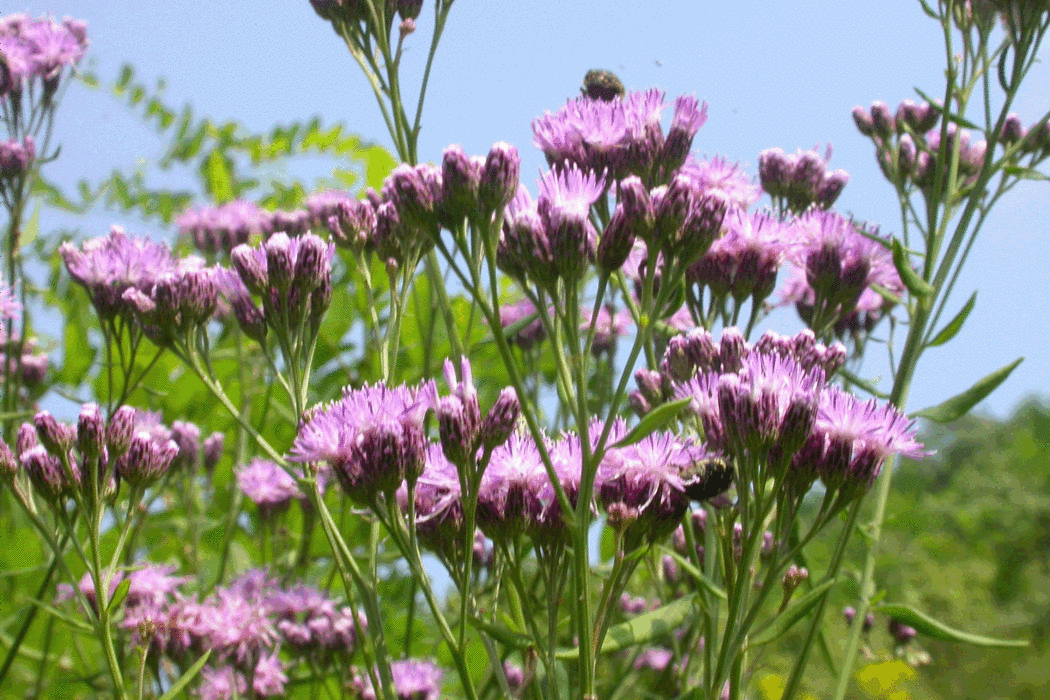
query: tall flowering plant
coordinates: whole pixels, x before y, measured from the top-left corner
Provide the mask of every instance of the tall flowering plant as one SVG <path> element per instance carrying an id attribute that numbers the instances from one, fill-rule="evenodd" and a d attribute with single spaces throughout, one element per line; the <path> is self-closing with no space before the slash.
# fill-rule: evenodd
<path id="1" fill-rule="evenodd" d="M 607 697 L 633 691 L 700 698 L 749 698 L 756 664 L 767 645 L 803 628 L 783 697 L 796 697 L 865 500 L 875 500 L 860 590 L 836 692 L 843 698 L 860 639 L 874 609 L 893 615 L 891 630 L 901 648 L 919 633 L 964 636 L 905 606 L 876 603 L 873 566 L 894 460 L 928 455 L 916 436 L 916 416 L 945 421 L 966 411 L 1006 377 L 1008 367 L 940 406 L 906 415 L 906 397 L 922 351 L 952 339 L 973 303 L 939 326 L 961 264 L 992 203 L 1044 159 L 1048 115 L 1028 130 L 1008 110 L 1050 22 L 1040 2 L 923 5 L 944 26 L 950 69 L 943 99 L 853 112 L 901 202 L 902 234 L 891 237 L 833 210 L 847 173 L 827 168 L 831 153 L 763 151 L 756 183 L 738 163 L 691 153 L 708 108 L 694 96 L 627 90 L 611 73 L 588 72 L 581 96 L 533 120 L 534 141 L 550 166 L 532 188 L 521 181 L 517 147 L 498 142 L 483 156 L 449 145 L 436 163 L 419 163 L 416 150 L 428 73 L 453 2 L 436 0 L 435 26 L 414 118 L 405 109 L 399 67 L 423 1 L 311 0 L 312 7 L 343 39 L 371 83 L 401 160 L 378 191 L 316 193 L 295 210 L 266 210 L 243 200 L 186 210 L 177 221 L 191 255 L 115 227 L 107 236 L 61 246 L 62 263 L 96 310 L 109 360 L 100 373 L 98 402 L 82 405 L 75 426 L 40 411 L 0 448 L 4 481 L 51 551 L 65 586 L 52 609 L 99 639 L 107 670 L 104 692 L 119 698 L 150 690 L 172 698 L 190 686 L 200 698 L 308 696 L 329 692 L 370 698 Z M 223 432 L 201 440 L 201 427 L 133 409 L 159 368 L 219 403 L 235 438 L 236 492 L 229 512 L 213 513 L 203 501 L 222 496 Z M 219 564 L 172 552 L 187 574 L 149 558 L 148 521 L 177 501 L 189 541 L 222 540 Z M 855 374 L 874 332 L 895 316 L 908 326 L 888 398 Z M 987 98 L 999 80 L 1002 113 L 979 128 L 965 118 L 976 86 Z M 763 328 L 772 307 L 793 304 L 807 329 L 789 337 Z M 329 331 L 351 296 L 360 297 L 360 327 Z M 235 563 L 237 532 L 261 541 L 258 561 Z M 833 542 L 830 561 L 809 564 L 808 547 L 826 536 Z M 230 355 L 238 359 L 236 380 L 220 368 Z M 347 376 L 335 392 L 320 379 Z"/>

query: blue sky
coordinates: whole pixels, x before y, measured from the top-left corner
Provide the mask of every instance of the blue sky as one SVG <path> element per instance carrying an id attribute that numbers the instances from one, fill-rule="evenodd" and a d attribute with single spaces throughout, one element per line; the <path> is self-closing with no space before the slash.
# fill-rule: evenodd
<path id="1" fill-rule="evenodd" d="M 892 106 L 915 95 L 913 87 L 940 92 L 943 55 L 938 26 L 926 18 L 915 0 L 721 3 L 671 0 L 625 3 L 591 0 L 501 3 L 460 0 L 453 7 L 431 80 L 420 143 L 422 160 L 438 160 L 445 145 L 458 142 L 470 153 L 485 153 L 497 139 L 515 143 L 523 154 L 523 173 L 530 184 L 544 163 L 531 144 L 530 120 L 575 94 L 585 71 L 597 67 L 615 70 L 630 89 L 661 87 L 670 98 L 688 92 L 709 103 L 709 119 L 693 143 L 697 153 L 743 161 L 754 175 L 759 151 L 776 145 L 789 152 L 831 142 L 835 148 L 831 165 L 852 175 L 837 208 L 882 225 L 883 232 L 899 232 L 897 201 L 875 164 L 870 142 L 854 130 L 850 108 L 880 99 Z M 75 2 L 4 3 L 5 10 L 82 18 L 89 22 L 90 66 L 106 81 L 113 81 L 122 62 L 134 64 L 139 80 L 151 84 L 163 77 L 168 104 L 186 104 L 215 120 L 235 119 L 253 132 L 319 115 L 327 124 L 340 121 L 368 140 L 391 144 L 369 88 L 340 40 L 303 0 L 202 2 L 82 0 Z M 1028 359 L 982 408 L 1002 417 L 1026 395 L 1050 393 L 1050 361 L 1045 322 L 1050 316 L 1050 198 L 1043 182 L 1019 187 L 1005 199 L 984 229 L 957 288 L 956 309 L 978 288 L 978 304 L 957 340 L 924 356 L 908 408 L 918 409 L 959 392 L 984 375 L 1022 355 Z M 63 153 L 46 174 L 68 188 L 82 177 L 99 182 L 112 170 L 145 166 L 157 184 L 190 185 L 189 176 L 151 170 L 151 160 L 161 154 L 164 142 L 109 94 L 75 85 L 67 92 L 56 129 Z M 138 233 L 161 233 L 157 226 L 101 210 L 76 222 L 45 211 L 43 227 L 79 226 L 86 234 L 103 235 L 113 220 Z M 1038 65 L 1015 107 L 1026 124 L 1050 107 L 1047 69 Z M 425 59 L 432 7 L 428 0 L 406 57 L 408 95 L 414 91 Z M 870 377 L 885 373 L 884 353 L 873 346 L 863 372 Z M 784 333 L 799 328 L 791 313 L 772 317 L 768 326 Z"/>

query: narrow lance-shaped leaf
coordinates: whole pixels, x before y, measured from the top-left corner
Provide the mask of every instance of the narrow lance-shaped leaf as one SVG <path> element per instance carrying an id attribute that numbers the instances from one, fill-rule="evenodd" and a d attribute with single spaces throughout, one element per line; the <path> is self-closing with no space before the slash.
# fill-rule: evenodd
<path id="1" fill-rule="evenodd" d="M 796 600 L 782 613 L 765 625 L 756 630 L 748 641 L 748 647 L 757 647 L 775 641 L 783 636 L 796 624 L 807 616 L 810 612 L 820 601 L 830 587 L 835 584 L 835 579 L 828 579 Z"/>
<path id="2" fill-rule="evenodd" d="M 936 335 L 927 345 L 927 347 L 936 347 L 944 344 L 951 340 L 959 331 L 971 312 L 975 305 L 977 292 L 975 291 L 965 305 L 947 325 L 939 331 Z"/>
<path id="3" fill-rule="evenodd" d="M 639 423 L 623 438 L 611 447 L 618 448 L 635 444 L 654 432 L 672 423 L 676 418 L 678 414 L 692 399 L 684 398 L 662 404 L 645 415 Z"/>
<path id="4" fill-rule="evenodd" d="M 651 612 L 639 615 L 628 621 L 614 626 L 609 629 L 600 653 L 607 654 L 648 642 L 658 637 L 670 634 L 675 629 L 680 626 L 692 615 L 697 614 L 698 600 L 695 596 L 682 598 Z M 563 660 L 571 660 L 577 658 L 579 649 L 570 649 L 557 652 L 556 656 Z"/>
<path id="5" fill-rule="evenodd" d="M 168 690 L 159 700 L 174 700 L 174 698 L 181 697 L 181 693 L 186 687 L 198 674 L 208 660 L 211 654 L 210 648 L 178 679 L 172 685 Z"/>
<path id="6" fill-rule="evenodd" d="M 974 406 L 994 391 L 1012 372 L 1025 358 L 1022 357 L 979 380 L 967 390 L 938 405 L 915 412 L 914 417 L 927 419 L 939 423 L 949 423 L 963 416 Z"/>
<path id="7" fill-rule="evenodd" d="M 912 627 L 920 634 L 934 639 L 957 642 L 984 647 L 1027 647 L 1030 643 L 1026 640 L 1010 640 L 987 637 L 957 630 L 909 606 L 897 604 L 886 604 L 873 607 L 874 611 L 885 614 L 904 624 Z"/>
<path id="8" fill-rule="evenodd" d="M 124 578 L 117 586 L 107 606 L 107 611 L 111 613 L 121 605 L 127 596 L 130 588 L 131 582 L 131 578 Z"/>
<path id="9" fill-rule="evenodd" d="M 895 267 L 901 280 L 909 291 L 916 296 L 929 296 L 933 291 L 932 286 L 918 275 L 911 267 L 906 253 L 899 239 L 894 238 L 892 245 L 892 255 Z"/>

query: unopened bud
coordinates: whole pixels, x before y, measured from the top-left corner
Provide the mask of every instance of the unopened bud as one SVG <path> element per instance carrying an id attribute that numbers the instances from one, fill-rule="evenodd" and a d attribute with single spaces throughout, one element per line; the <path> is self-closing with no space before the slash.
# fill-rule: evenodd
<path id="1" fill-rule="evenodd" d="M 490 149 L 481 172 L 478 188 L 478 198 L 483 210 L 495 212 L 500 211 L 511 201 L 517 191 L 520 178 L 521 159 L 516 146 L 503 142 L 496 142 Z"/>
<path id="2" fill-rule="evenodd" d="M 79 415 L 77 429 L 77 446 L 82 455 L 89 460 L 97 459 L 105 445 L 105 437 L 106 431 L 104 419 L 97 404 L 90 403 L 84 405 Z"/>
<path id="3" fill-rule="evenodd" d="M 72 427 L 59 422 L 47 411 L 40 411 L 34 417 L 34 422 L 40 442 L 49 453 L 60 458 L 68 453 L 77 437 Z"/>
<path id="4" fill-rule="evenodd" d="M 130 446 L 134 432 L 136 421 L 135 408 L 128 406 L 122 406 L 110 416 L 106 432 L 106 439 L 108 454 L 111 461 L 126 453 Z"/>
<path id="5" fill-rule="evenodd" d="M 480 430 L 480 442 L 487 451 L 506 443 L 517 423 L 521 410 L 520 402 L 515 391 L 512 387 L 505 387 L 482 422 Z"/>

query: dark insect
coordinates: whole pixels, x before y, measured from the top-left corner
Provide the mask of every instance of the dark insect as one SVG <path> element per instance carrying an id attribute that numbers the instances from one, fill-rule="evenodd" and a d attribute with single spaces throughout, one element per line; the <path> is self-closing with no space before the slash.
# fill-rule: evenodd
<path id="1" fill-rule="evenodd" d="M 610 71 L 599 69 L 591 69 L 585 75 L 581 93 L 589 98 L 607 101 L 611 101 L 617 98 L 622 98 L 625 94 L 624 85 L 616 75 Z"/>
<path id="2" fill-rule="evenodd" d="M 691 500 L 698 501 L 708 500 L 726 492 L 732 483 L 734 472 L 733 468 L 722 458 L 710 458 L 697 463 L 682 471 L 681 478 L 685 485 L 685 493 Z"/>

